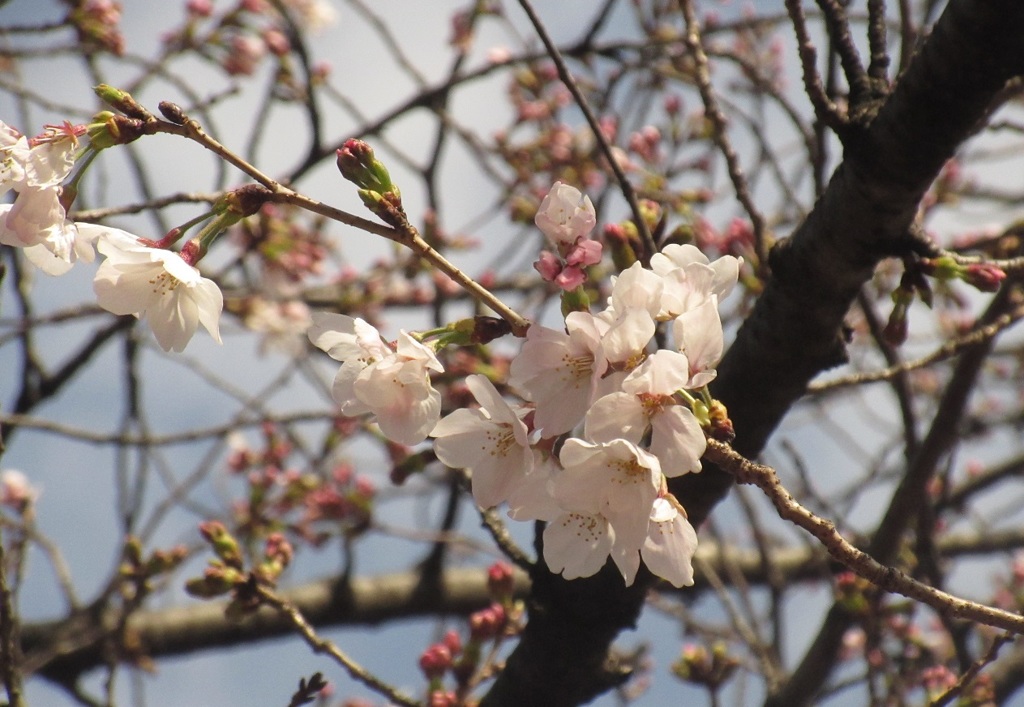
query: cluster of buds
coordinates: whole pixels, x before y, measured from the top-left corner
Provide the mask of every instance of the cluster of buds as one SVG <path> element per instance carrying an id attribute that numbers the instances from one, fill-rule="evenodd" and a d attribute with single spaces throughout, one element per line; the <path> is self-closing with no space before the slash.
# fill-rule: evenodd
<path id="1" fill-rule="evenodd" d="M 905 269 L 899 285 L 891 295 L 894 307 L 884 331 L 885 338 L 892 345 L 900 345 L 906 340 L 908 332 L 907 313 L 915 297 L 919 297 L 924 304 L 930 308 L 933 303 L 933 293 L 926 277 L 931 277 L 941 282 L 960 280 L 983 292 L 996 292 L 1007 276 L 1006 272 L 995 264 L 982 262 L 963 264 L 951 255 L 943 255 L 938 257 L 909 260 L 905 263 Z"/>
<path id="2" fill-rule="evenodd" d="M 187 592 L 195 597 L 208 598 L 231 594 L 231 601 L 226 609 L 226 616 L 234 620 L 254 611 L 259 607 L 261 601 L 256 586 L 273 586 L 294 557 L 294 550 L 290 542 L 280 533 L 272 533 L 266 538 L 261 556 L 257 559 L 251 572 L 246 570 L 243 556 L 238 542 L 220 521 L 206 521 L 199 525 L 200 534 L 212 548 L 216 557 L 210 560 L 202 576 L 187 580 L 185 587 Z"/>
<path id="3" fill-rule="evenodd" d="M 488 569 L 488 589 L 495 603 L 470 615 L 468 640 L 464 642 L 456 630 L 448 630 L 440 641 L 430 646 L 421 654 L 419 665 L 428 681 L 428 705 L 441 705 L 453 707 L 464 704 L 464 700 L 488 666 L 483 664 L 485 647 L 496 644 L 506 636 L 516 631 L 523 609 L 521 605 L 513 599 L 514 579 L 511 567 L 505 563 L 497 562 Z M 449 673 L 455 681 L 455 690 L 447 689 L 444 680 Z"/>
<path id="4" fill-rule="evenodd" d="M 994 292 L 998 290 L 1002 282 L 1006 277 L 1006 272 L 997 266 L 989 263 L 980 263 L 960 264 L 952 256 L 941 256 L 937 258 L 921 258 L 920 263 L 920 268 L 923 274 L 931 276 L 941 281 L 960 279 L 977 289 L 984 292 Z"/>
<path id="5" fill-rule="evenodd" d="M 363 141 L 355 139 L 349 139 L 337 151 L 337 167 L 344 178 L 359 187 L 358 195 L 368 209 L 386 223 L 404 232 L 409 226 L 402 202 L 400 189 L 392 181 L 386 166 L 376 158 L 372 147 Z"/>
<path id="6" fill-rule="evenodd" d="M 710 692 L 715 693 L 725 684 L 739 665 L 739 661 L 730 655 L 725 644 L 717 641 L 709 651 L 702 645 L 689 645 L 684 647 L 680 656 L 671 666 L 671 670 L 674 675 L 685 682 L 705 686 Z"/>
<path id="7" fill-rule="evenodd" d="M 369 528 L 372 519 L 377 488 L 370 480 L 354 473 L 350 465 L 343 462 L 337 464 L 329 475 L 325 476 L 286 467 L 293 446 L 271 423 L 263 425 L 263 447 L 260 451 L 249 447 L 241 436 L 233 436 L 230 442 L 232 450 L 228 458 L 228 467 L 233 473 L 244 476 L 248 486 L 246 499 L 235 505 L 235 523 L 246 537 L 263 537 L 286 526 L 312 545 L 320 545 L 339 533 L 349 537 Z"/>
<path id="8" fill-rule="evenodd" d="M 846 571 L 837 575 L 835 579 L 835 587 L 836 603 L 843 607 L 851 615 L 864 616 L 870 613 L 874 604 L 873 595 L 874 586 L 867 580 L 852 572 Z"/>
<path id="9" fill-rule="evenodd" d="M 535 217 L 535 223 L 555 247 L 557 252 L 543 251 L 534 266 L 545 281 L 553 282 L 572 297 L 563 296 L 563 311 L 587 310 L 590 301 L 583 296 L 582 287 L 587 280 L 586 268 L 601 263 L 603 247 L 599 241 L 590 239 L 589 235 L 596 224 L 596 215 L 592 202 L 577 189 L 557 181 L 544 199 Z"/>
<path id="10" fill-rule="evenodd" d="M 265 281 L 284 289 L 323 273 L 323 264 L 330 253 L 330 245 L 323 228 L 322 220 L 316 220 L 306 226 L 297 217 L 297 208 L 273 203 L 267 203 L 259 209 L 257 217 L 243 221 L 235 232 L 239 244 L 244 251 L 254 253 L 259 259 Z"/>
<path id="11" fill-rule="evenodd" d="M 123 598 L 134 601 L 149 594 L 153 589 L 152 580 L 177 568 L 188 557 L 188 549 L 181 544 L 168 550 L 155 550 L 146 557 L 143 553 L 141 541 L 132 535 L 125 540 L 122 556 L 122 561 L 119 567 L 119 574 L 123 582 L 120 588 Z"/>
<path id="12" fill-rule="evenodd" d="M 112 0 L 86 0 L 75 7 L 68 13 L 67 22 L 75 28 L 80 42 L 88 46 L 95 47 L 119 56 L 125 52 L 125 40 L 119 26 L 121 18 L 121 4 Z"/>

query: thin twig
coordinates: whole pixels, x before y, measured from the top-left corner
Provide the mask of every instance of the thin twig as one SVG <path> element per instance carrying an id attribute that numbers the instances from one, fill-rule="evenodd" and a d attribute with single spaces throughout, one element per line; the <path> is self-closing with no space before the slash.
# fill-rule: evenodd
<path id="1" fill-rule="evenodd" d="M 2 535 L 0 535 L 0 671 L 11 707 L 25 707 L 22 685 L 20 642 L 18 634 L 18 621 L 13 602 L 12 593 L 7 581 L 6 566 L 7 560 Z"/>
<path id="2" fill-rule="evenodd" d="M 356 680 L 395 703 L 409 707 L 421 707 L 421 703 L 403 694 L 393 687 L 382 681 L 350 658 L 332 641 L 320 637 L 297 608 L 268 588 L 257 585 L 256 590 L 261 600 L 278 611 L 286 617 L 306 642 L 315 652 L 329 655 Z"/>
<path id="3" fill-rule="evenodd" d="M 686 23 L 685 44 L 695 63 L 694 75 L 704 107 L 705 116 L 712 126 L 712 138 L 725 159 L 729 176 L 738 200 L 742 205 L 752 223 L 754 246 L 759 262 L 759 268 L 766 267 L 769 245 L 766 238 L 766 220 L 754 203 L 745 174 L 727 133 L 727 119 L 720 107 L 711 83 L 708 57 L 703 48 L 701 33 L 692 0 L 678 0 Z"/>
<path id="4" fill-rule="evenodd" d="M 876 371 L 853 374 L 832 380 L 809 384 L 807 392 L 818 394 L 836 389 L 889 380 L 897 376 L 954 357 L 963 350 L 993 338 L 1008 327 L 1024 317 L 1024 305 L 1008 313 L 1000 316 L 990 323 L 964 335 L 947 341 L 932 353 L 920 358 Z"/>
<path id="5" fill-rule="evenodd" d="M 597 119 L 568 69 L 559 51 L 528 0 L 519 0 L 520 5 L 526 13 L 552 61 L 554 62 L 560 78 L 572 95 L 591 129 L 593 136 L 615 177 L 621 191 L 629 205 L 645 251 L 640 259 L 645 264 L 649 264 L 651 256 L 657 252 L 657 246 L 642 214 L 634 189 L 626 177 L 601 129 Z"/>
<path id="6" fill-rule="evenodd" d="M 1003 645 L 1014 640 L 1013 634 L 1006 633 L 995 637 L 988 651 L 971 665 L 948 690 L 929 703 L 929 707 L 943 707 L 947 705 L 965 690 L 975 679 L 982 669 L 994 661 Z"/>
<path id="7" fill-rule="evenodd" d="M 972 621 L 1019 634 L 1024 634 L 1024 616 L 963 599 L 939 590 L 918 581 L 894 567 L 883 565 L 853 545 L 838 532 L 832 522 L 816 515 L 798 503 L 782 485 L 775 470 L 770 467 L 748 460 L 727 445 L 712 439 L 708 441 L 706 458 L 735 477 L 738 483 L 757 486 L 765 493 L 783 519 L 791 522 L 807 531 L 817 538 L 833 558 L 857 574 L 883 589 L 922 602 L 942 614 L 955 618 Z"/>

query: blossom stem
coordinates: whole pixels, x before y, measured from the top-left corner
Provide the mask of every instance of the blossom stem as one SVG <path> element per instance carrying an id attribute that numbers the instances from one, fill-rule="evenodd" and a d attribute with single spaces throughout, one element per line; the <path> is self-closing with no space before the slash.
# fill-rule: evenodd
<path id="1" fill-rule="evenodd" d="M 178 109 L 176 115 L 181 120 L 180 124 L 159 120 L 147 124 L 147 132 L 172 134 L 189 139 L 201 145 L 254 179 L 272 192 L 267 201 L 291 204 L 334 220 L 386 238 L 409 248 L 435 268 L 449 277 L 480 302 L 491 309 L 507 322 L 515 336 L 524 337 L 530 324 L 528 320 L 503 302 L 495 295 L 470 277 L 428 244 L 410 224 L 401 229 L 391 228 L 359 217 L 300 194 L 283 185 L 266 174 L 203 131 L 199 123 Z"/>

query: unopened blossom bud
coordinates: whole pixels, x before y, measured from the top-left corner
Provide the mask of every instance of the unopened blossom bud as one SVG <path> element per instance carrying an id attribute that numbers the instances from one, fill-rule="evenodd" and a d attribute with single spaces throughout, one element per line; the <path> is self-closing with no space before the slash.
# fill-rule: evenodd
<path id="1" fill-rule="evenodd" d="M 213 11 L 213 6 L 211 0 L 188 0 L 186 7 L 186 11 L 191 15 L 197 17 L 209 17 Z"/>
<path id="2" fill-rule="evenodd" d="M 199 598 L 209 598 L 222 595 L 232 590 L 240 583 L 244 581 L 244 575 L 237 570 L 229 567 L 213 566 L 206 569 L 202 577 L 190 579 L 186 583 L 185 588 L 188 593 Z"/>
<path id="3" fill-rule="evenodd" d="M 129 117 L 145 121 L 149 121 L 154 119 L 153 115 L 143 107 L 127 92 L 107 84 L 100 84 L 93 88 L 95 94 L 108 105 Z"/>
<path id="4" fill-rule="evenodd" d="M 488 591 L 492 598 L 499 601 L 503 601 L 511 597 L 514 589 L 514 578 L 511 565 L 504 562 L 496 562 L 488 568 Z"/>
<path id="5" fill-rule="evenodd" d="M 432 645 L 421 654 L 419 661 L 419 666 L 429 680 L 433 680 L 443 677 L 445 673 L 452 665 L 452 655 L 448 647 L 442 643 Z"/>
<path id="6" fill-rule="evenodd" d="M 1005 271 L 994 265 L 987 263 L 978 263 L 966 266 L 962 271 L 961 276 L 964 281 L 981 291 L 986 292 L 994 292 L 998 290 L 1002 282 L 1007 276 Z"/>
<path id="7" fill-rule="evenodd" d="M 612 261 L 615 265 L 615 269 L 621 272 L 637 261 L 640 240 L 635 227 L 632 223 L 627 224 L 609 223 L 604 226 L 604 238 L 612 253 Z"/>
<path id="8" fill-rule="evenodd" d="M 889 344 L 893 346 L 900 346 L 906 341 L 909 331 L 907 316 L 907 305 L 897 301 L 882 334 L 883 339 Z"/>
<path id="9" fill-rule="evenodd" d="M 102 111 L 94 116 L 91 123 L 85 128 L 90 140 L 90 146 L 97 151 L 116 145 L 127 144 L 136 140 L 144 134 L 145 130 L 144 122 L 138 119 L 124 116 L 108 111 Z"/>
<path id="10" fill-rule="evenodd" d="M 602 244 L 598 241 L 583 238 L 579 238 L 576 242 L 569 250 L 565 258 L 567 265 L 572 266 L 588 266 L 595 265 L 601 262 L 603 249 Z"/>
<path id="11" fill-rule="evenodd" d="M 458 699 L 455 693 L 451 691 L 435 690 L 430 693 L 428 701 L 428 707 L 456 707 L 459 703 Z"/>
<path id="12" fill-rule="evenodd" d="M 581 288 L 587 279 L 585 271 L 581 268 L 577 266 L 566 266 L 559 272 L 554 281 L 561 289 L 567 292 L 574 291 Z"/>
<path id="13" fill-rule="evenodd" d="M 30 484 L 26 475 L 19 471 L 13 470 L 6 470 L 0 474 L 0 504 L 9 508 L 19 513 L 23 513 L 34 501 L 37 497 L 39 492 Z"/>
<path id="14" fill-rule="evenodd" d="M 451 629 L 446 632 L 442 638 L 442 642 L 448 649 L 452 656 L 459 655 L 462 651 L 462 641 L 458 631 Z"/>
<path id="15" fill-rule="evenodd" d="M 284 566 L 289 565 L 294 557 L 294 548 L 284 535 L 278 531 L 268 536 L 265 543 L 265 549 L 264 553 L 267 558 L 280 562 Z"/>
<path id="16" fill-rule="evenodd" d="M 562 267 L 562 263 L 558 256 L 548 251 L 542 251 L 537 261 L 532 265 L 546 282 L 553 282 L 557 276 L 561 273 Z"/>
<path id="17" fill-rule="evenodd" d="M 505 608 L 496 603 L 485 609 L 476 612 L 470 616 L 469 623 L 471 640 L 481 642 L 497 637 L 505 627 L 507 619 Z"/>
<path id="18" fill-rule="evenodd" d="M 169 101 L 163 101 L 158 104 L 158 108 L 163 116 L 170 122 L 181 126 L 187 122 L 187 117 L 182 108 L 178 105 Z"/>
<path id="19" fill-rule="evenodd" d="M 211 546 L 219 558 L 226 564 L 232 567 L 240 568 L 243 566 L 241 552 L 237 542 L 220 521 L 205 521 L 199 525 L 200 532 L 203 537 Z"/>
<path id="20" fill-rule="evenodd" d="M 709 408 L 708 413 L 710 424 L 710 433 L 713 438 L 725 442 L 732 442 L 735 438 L 735 432 L 732 421 L 728 416 L 728 412 L 725 405 L 717 400 L 713 400 Z"/>
<path id="21" fill-rule="evenodd" d="M 262 34 L 262 38 L 268 50 L 274 55 L 279 57 L 287 55 L 291 49 L 290 43 L 286 35 L 278 29 L 268 28 Z"/>
<path id="22" fill-rule="evenodd" d="M 371 146 L 362 140 L 350 139 L 337 152 L 337 165 L 343 177 L 361 188 L 382 194 L 393 191 L 397 191 L 385 166 L 377 159 Z"/>

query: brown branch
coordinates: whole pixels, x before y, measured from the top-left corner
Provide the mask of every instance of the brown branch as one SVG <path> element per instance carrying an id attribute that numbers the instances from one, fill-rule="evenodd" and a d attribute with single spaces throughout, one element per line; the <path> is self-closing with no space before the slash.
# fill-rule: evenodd
<path id="1" fill-rule="evenodd" d="M 378 678 L 352 659 L 330 640 L 320 637 L 295 605 L 266 587 L 256 585 L 256 592 L 261 601 L 278 612 L 316 653 L 328 655 L 345 670 L 355 680 L 365 685 L 374 691 L 388 698 L 391 702 L 410 707 L 420 707 L 420 703 L 406 696 L 395 688 Z"/>
<path id="2" fill-rule="evenodd" d="M 776 508 L 780 516 L 812 534 L 834 559 L 882 589 L 922 602 L 941 614 L 954 618 L 973 621 L 1017 634 L 1024 634 L 1024 616 L 963 599 L 941 591 L 920 582 L 899 570 L 876 561 L 872 556 L 855 547 L 838 532 L 832 522 L 816 515 L 798 503 L 782 485 L 774 469 L 748 460 L 725 444 L 709 439 L 706 457 L 735 477 L 739 483 L 754 485 L 763 491 Z"/>

